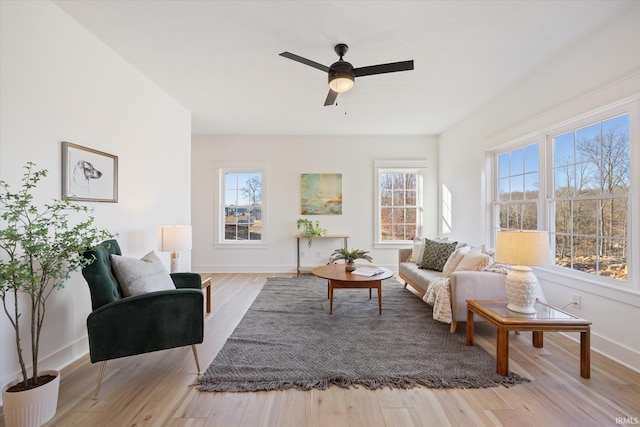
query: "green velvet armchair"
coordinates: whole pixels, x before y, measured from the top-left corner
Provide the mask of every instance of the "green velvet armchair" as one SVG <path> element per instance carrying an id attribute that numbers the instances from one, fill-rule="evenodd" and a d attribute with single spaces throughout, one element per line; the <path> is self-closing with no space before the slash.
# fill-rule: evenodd
<path id="1" fill-rule="evenodd" d="M 108 360 L 161 350 L 191 345 L 198 373 L 201 374 L 195 345 L 203 342 L 204 321 L 203 306 L 203 298 L 200 275 L 195 273 L 175 273 L 170 275 L 177 289 L 152 292 L 128 297 L 124 297 L 111 265 L 111 254 L 122 255 L 117 240 L 107 240 L 83 255 L 95 260 L 83 269 L 82 273 L 90 288 L 92 304 L 92 310 L 87 319 L 87 325 L 91 363 L 102 362 L 95 393 L 94 399 L 98 398 L 101 383 Z"/>

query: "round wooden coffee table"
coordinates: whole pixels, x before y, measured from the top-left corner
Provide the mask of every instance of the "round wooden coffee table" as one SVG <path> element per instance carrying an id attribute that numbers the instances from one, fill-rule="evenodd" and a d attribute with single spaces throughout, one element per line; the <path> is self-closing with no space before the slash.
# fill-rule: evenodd
<path id="1" fill-rule="evenodd" d="M 353 274 L 345 271 L 345 264 L 329 264 L 323 266 L 317 267 L 312 270 L 313 274 L 328 280 L 328 297 L 330 304 L 330 314 L 332 314 L 333 294 L 333 289 L 356 288 L 368 288 L 370 299 L 372 289 L 377 289 L 379 310 L 379 314 L 381 314 L 382 308 L 382 292 L 381 285 L 382 281 L 393 276 L 393 272 L 387 268 L 379 267 L 383 272 L 373 276 L 365 276 Z M 356 265 L 356 267 L 375 267 L 370 265 Z"/>

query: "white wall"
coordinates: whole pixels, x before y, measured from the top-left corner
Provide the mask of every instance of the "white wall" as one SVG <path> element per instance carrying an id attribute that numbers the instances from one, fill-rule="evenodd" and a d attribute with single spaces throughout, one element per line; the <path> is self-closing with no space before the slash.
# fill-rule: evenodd
<path id="1" fill-rule="evenodd" d="M 556 58 L 528 78 L 441 135 L 439 139 L 439 184 L 450 191 L 452 201 L 451 236 L 475 243 L 489 241 L 490 233 L 485 168 L 486 152 L 531 133 L 615 102 L 640 94 L 640 51 L 637 44 L 640 39 L 640 5 L 636 5 L 623 16 Z M 600 286 L 546 272 L 539 272 L 539 277 L 547 298 L 555 306 L 561 307 L 571 301 L 571 295 L 581 295 L 583 310 L 568 310 L 593 322 L 593 349 L 604 353 L 640 371 L 640 330 L 634 326 L 640 324 L 640 292 Z M 632 235 L 634 248 L 639 248 L 637 229 Z M 638 260 L 639 252 L 629 252 Z"/>
<path id="2" fill-rule="evenodd" d="M 124 254 L 137 257 L 157 248 L 157 226 L 190 223 L 190 113 L 49 1 L 29 2 L 1 1 L 0 6 L 0 178 L 15 188 L 19 186 L 23 166 L 30 160 L 50 173 L 37 194 L 44 201 L 61 196 L 61 141 L 68 141 L 119 156 L 119 203 L 89 203 L 99 226 L 119 234 L 119 240 Z M 60 368 L 87 352 L 86 320 L 91 308 L 89 289 L 79 273 L 75 273 L 62 291 L 54 293 L 49 303 L 41 350 L 41 369 Z M 0 317 L 0 386 L 17 377 L 18 369 L 14 346 L 13 330 L 3 313 Z M 168 254 L 160 254 L 168 267 Z"/>
<path id="3" fill-rule="evenodd" d="M 296 221 L 300 216 L 300 177 L 302 173 L 341 173 L 343 182 L 343 215 L 304 216 L 320 223 L 321 227 L 326 228 L 329 234 L 349 234 L 349 248 L 370 250 L 375 264 L 397 269 L 397 249 L 373 249 L 374 231 L 374 160 L 382 159 L 401 160 L 426 159 L 428 164 L 425 186 L 425 236 L 435 235 L 437 190 L 437 145 L 435 137 L 419 136 L 312 136 L 198 136 L 193 138 L 192 155 L 192 173 L 193 191 L 192 200 L 193 224 L 198 233 L 194 233 L 193 269 L 200 272 L 225 271 L 295 272 L 296 258 L 295 241 Z M 258 249 L 214 248 L 214 210 L 220 205 L 215 198 L 217 179 L 214 169 L 216 162 L 235 161 L 239 160 L 268 162 L 268 196 L 269 234 L 267 247 Z M 303 241 L 300 248 L 304 253 L 303 266 L 318 265 L 326 261 L 332 250 L 343 245 L 341 241 L 324 241 L 316 240 L 310 250 Z"/>

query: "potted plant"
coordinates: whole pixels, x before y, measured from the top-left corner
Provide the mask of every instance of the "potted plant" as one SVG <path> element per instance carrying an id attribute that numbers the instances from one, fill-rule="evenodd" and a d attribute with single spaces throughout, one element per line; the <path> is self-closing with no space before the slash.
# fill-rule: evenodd
<path id="1" fill-rule="evenodd" d="M 33 192 L 42 178 L 46 177 L 47 170 L 34 170 L 35 164 L 29 162 L 24 168 L 21 189 L 13 193 L 6 182 L 0 180 L 0 295 L 4 311 L 15 331 L 15 345 L 22 378 L 2 388 L 4 414 L 6 425 L 40 425 L 52 418 L 56 411 L 59 375 L 57 371 L 39 371 L 39 344 L 45 323 L 46 303 L 53 290 L 62 288 L 72 272 L 93 261 L 80 256 L 82 252 L 99 242 L 114 235 L 96 227 L 90 209 L 67 200 L 56 200 L 42 204 L 36 202 Z M 30 405 L 39 415 L 30 414 L 27 410 L 13 407 L 16 403 L 20 406 L 24 396 L 41 399 L 43 394 L 48 394 L 51 387 L 53 403 L 38 403 Z M 27 329 L 30 337 L 30 373 L 22 344 L 23 329 Z"/>
<path id="2" fill-rule="evenodd" d="M 304 229 L 304 232 L 302 234 L 307 238 L 308 242 L 308 247 L 311 247 L 312 243 L 313 237 L 322 236 L 326 235 L 326 229 L 320 228 L 319 221 L 315 221 L 315 226 L 312 220 L 302 218 L 297 219 L 297 229 L 300 230 L 301 225 Z"/>
<path id="3" fill-rule="evenodd" d="M 358 249 L 348 250 L 346 247 L 344 248 L 335 249 L 330 258 L 332 262 L 343 259 L 345 260 L 345 269 L 348 273 L 355 270 L 355 265 L 354 261 L 358 259 L 363 259 L 372 262 L 372 257 L 368 255 L 369 251 Z"/>

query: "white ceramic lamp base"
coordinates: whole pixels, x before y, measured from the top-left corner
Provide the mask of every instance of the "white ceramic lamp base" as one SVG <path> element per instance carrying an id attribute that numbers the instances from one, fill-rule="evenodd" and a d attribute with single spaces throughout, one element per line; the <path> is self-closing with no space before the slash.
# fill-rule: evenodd
<path id="1" fill-rule="evenodd" d="M 539 286 L 537 278 L 533 273 L 530 267 L 522 266 L 513 266 L 511 272 L 507 275 L 506 282 L 506 290 L 508 302 L 507 308 L 512 311 L 521 313 L 532 314 L 536 312 L 534 306 L 536 299 L 539 294 Z"/>

